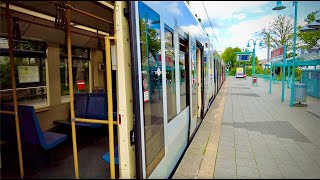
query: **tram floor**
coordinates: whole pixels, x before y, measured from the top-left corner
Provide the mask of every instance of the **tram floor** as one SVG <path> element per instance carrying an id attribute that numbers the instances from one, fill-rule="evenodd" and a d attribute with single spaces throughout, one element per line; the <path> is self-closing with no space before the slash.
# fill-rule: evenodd
<path id="1" fill-rule="evenodd" d="M 67 141 L 49 151 L 45 151 L 39 146 L 22 145 L 23 150 L 24 168 L 25 173 L 24 178 L 33 179 L 71 179 L 75 178 L 74 167 L 74 162 L 72 141 L 71 126 L 64 125 L 60 125 L 50 131 L 68 134 L 68 137 Z M 93 179 L 103 179 L 110 178 L 110 166 L 102 157 L 109 149 L 108 127 L 106 125 L 102 127 L 94 129 L 83 127 L 76 127 L 77 137 L 77 143 L 79 174 L 80 178 Z M 18 156 L 16 143 L 5 143 L 1 145 L 1 159 L 2 163 L 0 175 L 1 179 L 15 179 L 20 178 Z M 115 170 L 117 179 L 119 176 L 119 172 L 117 164 Z M 117 136 L 114 137 L 116 144 L 117 142 Z M 114 128 L 115 134 L 118 134 Z"/>

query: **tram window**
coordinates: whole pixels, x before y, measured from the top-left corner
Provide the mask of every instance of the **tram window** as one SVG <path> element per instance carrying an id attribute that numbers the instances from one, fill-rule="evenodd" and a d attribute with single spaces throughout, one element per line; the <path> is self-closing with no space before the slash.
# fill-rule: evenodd
<path id="1" fill-rule="evenodd" d="M 144 103 L 143 104 L 144 129 L 145 145 L 145 161 L 147 178 L 151 174 L 163 158 L 165 154 L 164 141 L 163 99 L 162 83 L 161 76 L 161 67 L 159 61 L 161 47 L 160 30 L 160 16 L 154 11 L 144 4 L 143 2 L 139 1 L 139 20 L 141 56 L 141 67 L 142 91 Z"/>
<path id="2" fill-rule="evenodd" d="M 175 68 L 175 62 L 173 40 L 173 33 L 167 29 L 165 29 L 165 55 L 166 69 L 166 73 L 167 93 L 167 112 L 168 122 L 169 122 L 175 117 L 177 113 L 176 92 L 176 87 Z"/>
<path id="3" fill-rule="evenodd" d="M 192 81 L 191 79 L 192 91 L 192 117 L 196 116 L 198 110 L 197 107 L 197 74 L 197 66 L 196 49 L 196 45 L 197 44 L 193 43 L 190 45 L 192 46 L 191 51 L 191 73 Z"/>
<path id="4" fill-rule="evenodd" d="M 184 40 L 180 38 L 179 40 L 180 42 L 179 62 L 180 80 L 180 106 L 182 111 L 187 105 L 187 96 L 186 94 L 187 86 L 186 79 L 187 81 L 186 72 L 186 62 L 188 59 L 188 45 L 187 41 Z"/>
<path id="5" fill-rule="evenodd" d="M 79 92 L 89 92 L 90 90 L 89 75 L 89 65 L 90 49 L 81 48 L 73 47 L 72 50 L 72 63 L 73 83 L 74 91 Z M 66 51 L 65 47 L 60 47 L 60 69 L 61 91 L 61 98 L 62 102 L 66 102 L 69 101 L 69 89 L 68 68 L 68 59 L 66 55 Z"/>
<path id="6" fill-rule="evenodd" d="M 45 56 L 46 44 L 42 42 L 29 41 L 23 40 L 13 40 L 13 46 L 15 77 L 16 80 L 17 94 L 19 104 L 32 105 L 36 107 L 41 106 L 47 105 L 46 82 L 46 75 Z M 1 49 L 0 64 L 0 92 L 1 102 L 13 102 L 10 59 L 9 56 L 8 46 L 8 42 L 7 38 L 0 38 Z"/>

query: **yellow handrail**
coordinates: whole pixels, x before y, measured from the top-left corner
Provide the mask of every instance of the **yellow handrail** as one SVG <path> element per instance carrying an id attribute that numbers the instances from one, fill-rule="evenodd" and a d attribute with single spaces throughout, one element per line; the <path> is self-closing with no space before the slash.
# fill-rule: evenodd
<path id="1" fill-rule="evenodd" d="M 92 123 L 105 124 L 109 124 L 110 120 L 109 121 L 107 120 L 90 119 L 79 118 L 75 118 L 75 121 L 78 122 L 83 122 Z M 116 125 L 117 123 L 117 121 L 113 121 L 112 125 L 113 124 Z"/>
<path id="2" fill-rule="evenodd" d="M 8 114 L 15 115 L 15 112 L 13 111 L 6 111 L 0 110 L 0 113 L 4 114 Z"/>
<path id="3" fill-rule="evenodd" d="M 67 23 L 67 41 L 68 61 L 68 67 L 69 81 L 69 85 L 70 103 L 70 107 L 71 119 L 75 118 L 74 105 L 74 100 L 73 85 L 72 62 L 71 35 L 71 29 L 70 24 L 71 20 L 71 13 L 69 8 L 66 9 Z M 71 121 L 72 136 L 73 150 L 74 162 L 75 178 L 78 179 L 79 179 L 78 157 L 77 148 L 76 135 L 75 122 L 73 121 Z M 67 1 L 67 4 L 70 4 L 70 1 Z"/>
<path id="4" fill-rule="evenodd" d="M 16 88 L 15 71 L 14 67 L 13 50 L 12 34 L 11 23 L 11 18 L 9 12 L 9 4 L 7 0 L 6 5 L 7 24 L 8 40 L 9 50 L 11 74 L 12 88 L 13 93 L 14 109 L 15 120 L 16 130 L 16 134 L 18 150 L 19 162 L 20 172 L 20 176 L 22 180 L 24 176 L 23 158 L 22 153 L 21 142 L 20 127 L 18 113 L 17 95 Z"/>
<path id="5" fill-rule="evenodd" d="M 107 84 L 108 104 L 108 120 L 111 122 L 113 122 L 113 114 L 112 87 L 112 82 L 111 63 L 111 50 L 110 41 L 111 39 L 115 39 L 115 37 L 111 37 L 105 36 L 105 48 L 106 54 L 105 52 L 106 58 L 106 68 Z M 108 125 L 109 133 L 109 144 L 110 164 L 110 170 L 111 178 L 114 179 L 115 179 L 115 175 L 114 148 L 114 138 L 113 127 L 113 123 L 109 123 Z"/>

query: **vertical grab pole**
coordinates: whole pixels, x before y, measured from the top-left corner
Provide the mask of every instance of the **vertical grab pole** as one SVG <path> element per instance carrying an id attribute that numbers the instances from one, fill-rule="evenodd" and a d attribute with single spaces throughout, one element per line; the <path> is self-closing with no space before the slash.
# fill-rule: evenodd
<path id="1" fill-rule="evenodd" d="M 106 68 L 107 84 L 107 88 L 108 108 L 108 119 L 109 139 L 109 143 L 110 163 L 110 169 L 111 179 L 115 179 L 115 170 L 114 151 L 114 141 L 113 122 L 113 113 L 112 86 L 112 82 L 111 63 L 111 56 L 110 43 L 110 39 L 114 39 L 116 38 L 112 37 L 105 36 L 105 40 L 106 62 Z"/>
<path id="2" fill-rule="evenodd" d="M 13 45 L 11 24 L 11 20 L 9 12 L 9 4 L 10 3 L 6 2 L 6 16 L 7 22 L 8 42 L 9 49 L 10 63 L 11 76 L 12 86 L 13 95 L 14 107 L 14 111 L 16 130 L 16 134 L 18 150 L 19 164 L 20 172 L 20 176 L 22 180 L 24 176 L 23 158 L 22 153 L 21 143 L 20 126 L 19 122 L 18 111 L 16 87 L 15 72 L 13 54 Z"/>
<path id="3" fill-rule="evenodd" d="M 73 83 L 72 64 L 72 58 L 71 39 L 71 30 L 70 26 L 71 12 L 70 8 L 67 7 L 66 9 L 67 21 L 67 42 L 68 62 L 68 66 L 69 84 L 69 88 L 70 102 L 71 122 L 72 136 L 73 150 L 74 162 L 75 178 L 78 179 L 79 179 L 78 156 L 77 149 L 76 134 L 76 130 L 74 118 L 75 118 L 74 106 L 74 102 Z M 67 1 L 67 4 L 70 5 L 70 1 Z"/>

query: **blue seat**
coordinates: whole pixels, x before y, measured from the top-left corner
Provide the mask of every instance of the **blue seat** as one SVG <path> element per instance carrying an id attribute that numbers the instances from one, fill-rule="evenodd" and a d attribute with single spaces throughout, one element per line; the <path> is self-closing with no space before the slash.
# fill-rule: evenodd
<path id="1" fill-rule="evenodd" d="M 30 143 L 28 144 L 42 145 L 40 146 L 46 150 L 49 150 L 57 146 L 66 140 L 68 136 L 64 134 L 57 133 L 51 132 L 43 132 L 39 125 L 35 112 L 34 108 L 33 106 L 29 106 L 19 105 L 18 108 L 18 112 L 20 124 L 21 139 L 23 144 Z M 7 110 L 13 110 L 13 107 L 9 109 L 4 109 Z"/>
<path id="2" fill-rule="evenodd" d="M 105 92 L 97 92 L 91 93 L 82 92 L 78 93 L 74 93 L 74 101 L 75 117 L 79 118 L 94 119 L 104 120 L 108 119 L 107 104 L 107 96 Z M 77 127 L 78 126 L 82 126 L 92 128 L 98 128 L 103 126 L 103 124 L 92 123 L 82 122 L 76 122 Z M 116 94 L 117 93 L 113 92 L 113 117 L 114 121 L 117 121 L 117 110 L 116 112 L 117 107 Z M 70 124 L 70 121 L 58 120 L 53 123 L 60 124 Z"/>
<path id="3" fill-rule="evenodd" d="M 115 164 L 118 165 L 119 165 L 118 151 L 118 147 L 117 145 L 114 149 L 114 154 Z M 110 163 L 110 153 L 108 152 L 103 155 L 103 159 L 108 163 Z"/>
<path id="4" fill-rule="evenodd" d="M 86 118 L 86 114 L 89 98 L 89 93 L 75 93 L 74 96 L 74 105 L 75 117 L 82 118 Z"/>
<path id="5" fill-rule="evenodd" d="M 87 111 L 89 103 L 89 93 L 83 92 L 79 92 L 81 93 L 75 93 L 74 96 L 74 105 L 75 117 L 80 118 L 88 118 L 87 115 Z M 101 124 L 92 123 L 80 122 L 76 122 L 75 124 L 78 126 L 82 126 L 92 128 L 98 128 L 104 126 Z M 90 118 L 93 119 L 95 118 Z"/>
<path id="6" fill-rule="evenodd" d="M 106 93 L 101 92 L 97 92 L 95 93 L 90 93 L 90 95 L 88 105 L 86 112 L 86 118 L 89 119 L 93 119 L 106 120 L 107 118 L 107 104 Z"/>

